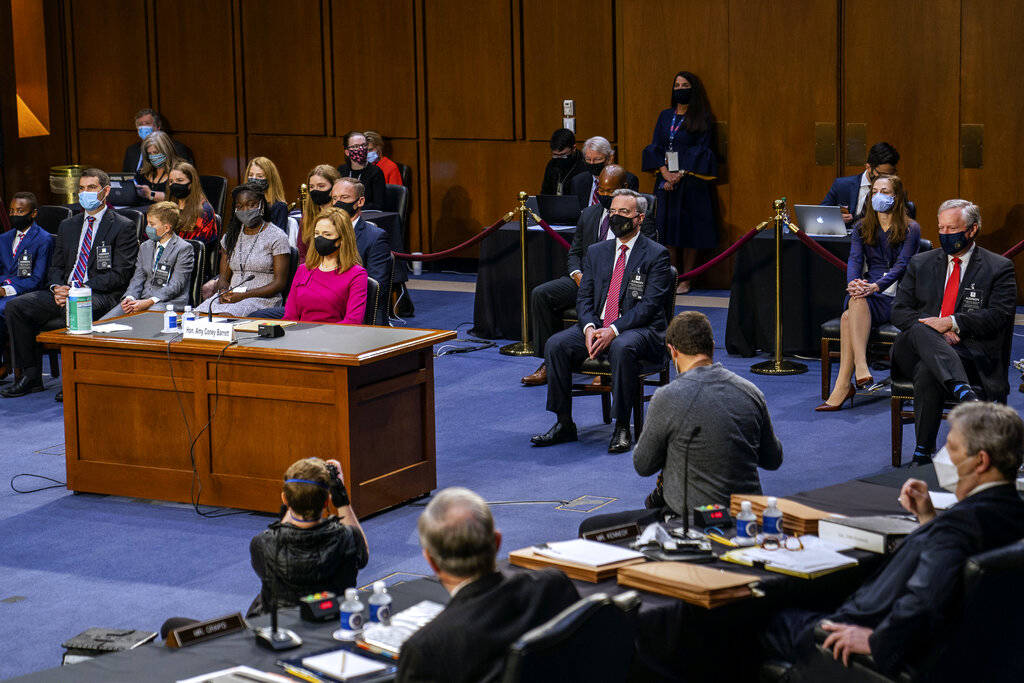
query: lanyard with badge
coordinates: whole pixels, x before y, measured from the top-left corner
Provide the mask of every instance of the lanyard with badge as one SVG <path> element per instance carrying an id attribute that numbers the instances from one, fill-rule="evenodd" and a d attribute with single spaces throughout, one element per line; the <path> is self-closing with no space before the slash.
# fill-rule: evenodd
<path id="1" fill-rule="evenodd" d="M 153 279 L 154 284 L 158 287 L 162 287 L 167 284 L 171 270 L 169 265 L 165 262 L 163 258 L 166 253 L 166 248 L 161 254 L 159 260 L 154 264 Z"/>
<path id="2" fill-rule="evenodd" d="M 17 270 L 19 278 L 26 278 L 32 275 L 33 261 L 31 256 L 28 251 L 23 251 L 17 262 Z"/>
<path id="3" fill-rule="evenodd" d="M 680 169 L 678 152 L 674 150 L 675 145 L 674 142 L 678 132 L 685 120 L 685 115 L 680 117 L 673 113 L 672 122 L 669 128 L 669 151 L 666 152 L 666 166 L 669 172 L 678 172 Z"/>

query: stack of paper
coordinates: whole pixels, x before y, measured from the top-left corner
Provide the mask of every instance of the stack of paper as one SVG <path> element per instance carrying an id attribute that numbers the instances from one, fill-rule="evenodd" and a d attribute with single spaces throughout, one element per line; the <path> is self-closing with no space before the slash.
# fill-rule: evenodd
<path id="1" fill-rule="evenodd" d="M 678 598 L 689 603 L 710 609 L 751 596 L 751 586 L 759 580 L 757 576 L 722 570 L 704 565 L 679 562 L 654 562 L 645 564 L 621 568 L 618 572 L 618 584 Z"/>
<path id="2" fill-rule="evenodd" d="M 373 673 L 385 671 L 387 665 L 343 649 L 303 658 L 302 665 L 306 668 L 329 677 L 333 680 L 347 681 Z"/>
<path id="3" fill-rule="evenodd" d="M 767 570 L 803 578 L 813 578 L 858 564 L 857 560 L 831 549 L 822 543 L 806 542 L 804 550 L 786 550 L 782 548 L 767 550 L 757 546 L 729 551 L 721 559 L 748 566 L 761 565 Z"/>
<path id="4" fill-rule="evenodd" d="M 618 546 L 582 539 L 575 539 L 570 541 L 550 543 L 514 551 L 509 556 L 511 564 L 531 569 L 554 567 L 560 569 L 571 578 L 595 583 L 614 576 L 620 567 L 647 561 L 642 553 Z"/>
<path id="5" fill-rule="evenodd" d="M 810 534 L 816 535 L 818 531 L 817 526 L 818 520 L 833 517 L 842 516 L 830 513 L 779 497 L 778 506 L 783 514 L 783 529 L 787 534 L 799 536 Z M 740 494 L 733 494 L 730 498 L 730 513 L 734 518 L 740 513 L 742 500 L 749 500 L 753 511 L 757 516 L 760 524 L 762 520 L 762 512 L 767 506 L 767 496 Z"/>

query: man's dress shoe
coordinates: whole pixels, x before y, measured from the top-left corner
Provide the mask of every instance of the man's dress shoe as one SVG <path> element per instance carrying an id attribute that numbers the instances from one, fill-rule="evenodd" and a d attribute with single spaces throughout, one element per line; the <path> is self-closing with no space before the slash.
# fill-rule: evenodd
<path id="1" fill-rule="evenodd" d="M 522 377 L 521 381 L 524 386 L 536 386 L 545 385 L 547 382 L 547 377 L 546 364 L 541 364 L 539 368 L 532 374 Z"/>
<path id="2" fill-rule="evenodd" d="M 40 378 L 30 379 L 23 376 L 12 386 L 0 392 L 0 396 L 7 398 L 12 398 L 24 396 L 29 394 L 43 391 L 44 387 Z"/>
<path id="3" fill-rule="evenodd" d="M 608 450 L 609 453 L 623 453 L 630 450 L 632 446 L 630 431 L 628 426 L 616 427 L 610 442 Z"/>
<path id="4" fill-rule="evenodd" d="M 554 426 L 546 433 L 536 435 L 531 438 L 533 445 L 541 447 L 554 445 L 578 440 L 577 430 L 574 423 L 568 423 L 556 422 Z"/>

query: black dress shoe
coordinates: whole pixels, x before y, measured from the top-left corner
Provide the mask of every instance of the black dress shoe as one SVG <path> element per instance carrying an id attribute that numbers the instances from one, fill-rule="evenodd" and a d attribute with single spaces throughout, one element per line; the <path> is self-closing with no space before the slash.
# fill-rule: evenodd
<path id="1" fill-rule="evenodd" d="M 63 394 L 62 390 L 59 390 L 55 396 L 54 400 L 59 403 L 63 403 Z"/>
<path id="2" fill-rule="evenodd" d="M 12 398 L 24 396 L 29 394 L 43 391 L 44 389 L 41 379 L 29 379 L 23 376 L 21 379 L 14 383 L 14 385 L 0 392 L 0 396 L 7 398 Z"/>
<path id="3" fill-rule="evenodd" d="M 550 446 L 562 443 L 576 441 L 578 440 L 577 430 L 575 424 L 571 422 L 567 423 L 560 422 L 556 422 L 553 427 L 543 434 L 534 435 L 531 439 L 532 444 L 539 447 Z"/>
<path id="4" fill-rule="evenodd" d="M 932 465 L 932 457 L 917 455 L 913 457 L 911 462 L 911 466 L 926 465 Z"/>
<path id="5" fill-rule="evenodd" d="M 609 453 L 624 453 L 632 448 L 631 434 L 627 425 L 622 427 L 616 427 L 610 442 L 608 450 Z"/>

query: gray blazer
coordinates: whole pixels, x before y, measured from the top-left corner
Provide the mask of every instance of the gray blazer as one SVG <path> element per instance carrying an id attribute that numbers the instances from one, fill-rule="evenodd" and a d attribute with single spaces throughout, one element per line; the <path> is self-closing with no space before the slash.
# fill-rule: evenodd
<path id="1" fill-rule="evenodd" d="M 148 239 L 140 245 L 134 274 L 125 294 L 139 300 L 155 297 L 159 299 L 159 304 L 170 304 L 181 307 L 187 303 L 189 285 L 194 266 L 194 256 L 191 244 L 174 234 L 168 242 L 161 257 L 161 262 L 170 266 L 170 273 L 167 282 L 162 286 L 157 286 L 154 281 L 154 259 L 157 243 Z"/>

